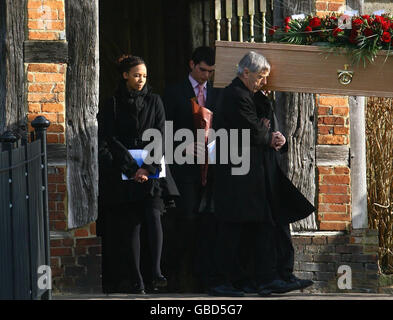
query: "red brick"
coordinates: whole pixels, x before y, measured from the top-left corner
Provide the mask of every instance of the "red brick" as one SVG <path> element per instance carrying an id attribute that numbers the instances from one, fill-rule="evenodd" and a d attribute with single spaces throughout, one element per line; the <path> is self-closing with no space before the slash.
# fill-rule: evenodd
<path id="1" fill-rule="evenodd" d="M 343 4 L 341 3 L 328 3 L 328 11 L 338 11 Z"/>
<path id="2" fill-rule="evenodd" d="M 350 196 L 348 195 L 323 195 L 322 197 L 323 201 L 321 202 L 326 203 L 335 203 L 340 204 L 349 203 L 350 201 Z"/>
<path id="3" fill-rule="evenodd" d="M 329 96 L 321 96 L 321 94 L 318 98 L 317 103 L 321 106 L 348 106 L 348 99 L 347 97 Z"/>
<path id="4" fill-rule="evenodd" d="M 347 222 L 321 222 L 320 224 L 320 228 L 318 228 L 322 231 L 328 231 L 326 230 L 332 231 L 347 230 L 349 225 Z"/>
<path id="5" fill-rule="evenodd" d="M 55 226 L 56 230 L 60 230 L 63 231 L 67 229 L 67 225 L 65 221 L 57 221 L 56 223 L 55 221 Z"/>
<path id="6" fill-rule="evenodd" d="M 76 231 L 75 229 L 74 236 L 77 237 L 87 237 L 89 235 L 87 230 L 85 229 L 77 229 Z"/>
<path id="7" fill-rule="evenodd" d="M 342 145 L 347 144 L 347 140 L 345 136 L 327 135 L 318 135 L 317 143 L 321 145 Z"/>
<path id="8" fill-rule="evenodd" d="M 344 118 L 340 117 L 332 116 L 328 117 L 321 117 L 322 120 L 323 118 L 323 123 L 326 125 L 344 125 Z"/>
<path id="9" fill-rule="evenodd" d="M 338 174 L 348 174 L 350 173 L 350 169 L 347 167 L 335 167 L 334 170 L 335 173 Z"/>
<path id="10" fill-rule="evenodd" d="M 84 246 L 97 245 L 99 242 L 99 240 L 95 237 L 91 238 L 87 238 L 79 239 L 76 240 L 76 245 L 79 246 Z"/>
<path id="11" fill-rule="evenodd" d="M 72 256 L 72 249 L 70 248 L 51 248 L 51 256 Z"/>
<path id="12" fill-rule="evenodd" d="M 346 205 L 338 204 L 328 204 L 320 203 L 318 207 L 318 212 L 328 212 L 347 213 L 346 207 L 347 207 Z"/>
<path id="13" fill-rule="evenodd" d="M 320 1 L 316 2 L 316 10 L 321 11 L 326 11 L 327 9 L 327 3 L 325 2 L 318 2 Z"/>
<path id="14" fill-rule="evenodd" d="M 350 177 L 347 175 L 327 175 L 323 177 L 323 182 L 326 184 L 340 184 L 349 185 L 350 181 Z"/>
<path id="15" fill-rule="evenodd" d="M 27 70 L 31 72 L 36 72 L 53 73 L 57 73 L 58 71 L 57 65 L 55 64 L 37 64 L 33 63 L 28 65 L 28 69 Z"/>
<path id="16" fill-rule="evenodd" d="M 349 114 L 349 107 L 333 107 L 333 115 L 346 116 L 350 115 Z"/>
<path id="17" fill-rule="evenodd" d="M 351 221 L 351 219 L 350 215 L 346 214 L 342 214 L 328 213 L 324 213 L 322 221 Z"/>
<path id="18" fill-rule="evenodd" d="M 63 239 L 63 245 L 66 247 L 73 247 L 74 245 L 74 239 L 70 238 L 65 238 L 67 239 Z"/>
<path id="19" fill-rule="evenodd" d="M 57 40 L 59 39 L 59 35 L 58 34 L 54 32 L 50 32 L 42 31 L 43 32 L 35 31 L 29 31 L 28 39 L 31 40 Z"/>
<path id="20" fill-rule="evenodd" d="M 55 103 L 44 103 L 42 106 L 42 111 L 45 112 L 52 112 L 54 113 L 59 112 L 63 112 L 64 110 L 64 106 L 63 104 Z"/>
<path id="21" fill-rule="evenodd" d="M 348 187 L 344 185 L 320 185 L 319 187 L 319 191 L 320 193 L 329 194 L 347 194 L 348 192 Z"/>
<path id="22" fill-rule="evenodd" d="M 331 115 L 331 107 L 320 106 L 317 110 L 318 110 L 318 115 Z"/>
<path id="23" fill-rule="evenodd" d="M 57 134 L 48 134 L 47 137 L 47 142 L 50 143 L 57 143 L 55 144 L 59 143 L 59 135 Z"/>
<path id="24" fill-rule="evenodd" d="M 62 242 L 61 239 L 57 239 L 53 240 L 50 240 L 50 246 L 53 247 L 60 247 L 62 246 Z"/>
<path id="25" fill-rule="evenodd" d="M 325 126 L 319 125 L 318 128 L 318 134 L 324 135 L 325 134 L 333 134 L 333 127 L 331 126 Z"/>
<path id="26" fill-rule="evenodd" d="M 334 129 L 334 134 L 341 135 L 345 135 L 349 134 L 349 128 L 345 127 L 341 127 L 335 126 Z"/>
<path id="27" fill-rule="evenodd" d="M 320 175 L 328 174 L 332 174 L 333 172 L 333 168 L 331 167 L 318 167 L 318 171 Z"/>
<path id="28" fill-rule="evenodd" d="M 96 235 L 96 223 L 94 222 L 90 224 L 90 231 L 91 235 Z"/>

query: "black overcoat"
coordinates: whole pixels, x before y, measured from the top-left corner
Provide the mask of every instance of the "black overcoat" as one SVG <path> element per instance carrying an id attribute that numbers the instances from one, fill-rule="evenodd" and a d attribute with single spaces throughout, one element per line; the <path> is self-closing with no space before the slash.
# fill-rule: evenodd
<path id="1" fill-rule="evenodd" d="M 217 108 L 216 116 L 214 121 L 216 130 L 221 129 L 250 129 L 250 170 L 246 175 L 232 175 L 231 169 L 235 166 L 229 160 L 229 164 L 217 164 L 215 170 L 216 175 L 215 184 L 215 206 L 217 218 L 223 221 L 242 222 L 287 223 L 301 219 L 307 216 L 315 209 L 292 184 L 281 171 L 278 166 L 276 153 L 270 146 L 273 128 L 267 128 L 263 123 L 261 118 L 266 116 L 261 115 L 260 108 L 256 105 L 253 93 L 249 91 L 239 78 L 235 78 L 231 84 L 225 88 Z M 218 139 L 217 155 L 219 160 L 220 148 L 220 140 Z M 239 148 L 248 147 L 239 142 Z M 233 140 L 230 144 L 230 148 L 234 147 Z"/>
<path id="2" fill-rule="evenodd" d="M 229 86 L 224 89 L 217 105 L 217 110 L 214 116 L 214 126 L 215 130 L 226 129 L 229 136 L 229 130 L 234 129 L 238 129 L 239 138 L 237 142 L 230 139 L 228 151 L 230 155 L 230 148 L 238 147 L 240 151 L 242 147 L 249 149 L 250 159 L 243 159 L 249 161 L 250 169 L 248 173 L 244 175 L 233 175 L 231 171 L 236 166 L 230 160 L 228 164 L 223 163 L 223 157 L 220 158 L 223 140 L 217 137 L 217 151 L 216 149 L 217 163 L 215 166 L 215 184 L 214 188 L 215 210 L 217 218 L 222 221 L 239 222 L 251 222 L 255 221 L 269 223 L 273 223 L 272 218 L 267 199 L 267 195 L 265 185 L 264 152 L 264 148 L 271 140 L 272 133 L 269 130 L 257 116 L 256 107 L 253 100 L 253 95 L 247 88 L 239 78 L 235 78 Z M 241 130 L 250 129 L 250 145 L 246 146 L 241 140 Z"/>
<path id="3" fill-rule="evenodd" d="M 266 146 L 264 154 L 264 164 L 266 176 L 267 193 L 271 209 L 273 213 L 274 220 L 281 224 L 288 224 L 303 219 L 316 210 L 316 209 L 293 184 L 281 170 L 280 163 L 281 153 L 287 152 L 288 148 L 288 142 L 278 151 Z M 271 101 L 260 91 L 255 93 L 253 99 L 256 106 L 257 112 L 259 118 L 266 118 L 270 120 L 272 131 L 280 131 L 279 125 L 273 109 Z"/>
<path id="4" fill-rule="evenodd" d="M 98 116 L 98 142 L 99 150 L 98 154 L 99 166 L 99 214 L 112 205 L 129 204 L 148 199 L 159 199 L 179 195 L 168 166 L 166 166 L 166 178 L 150 179 L 144 183 L 139 183 L 132 180 L 121 180 L 122 173 L 132 178 L 138 169 L 136 162 L 128 152 L 128 149 L 143 149 L 150 141 L 142 141 L 142 134 L 147 129 L 153 128 L 159 130 L 164 138 L 165 112 L 161 99 L 158 95 L 151 93 L 147 86 L 140 92 L 128 92 L 124 83 L 121 83 L 114 96 L 108 99 L 100 106 Z M 161 170 L 160 164 L 145 165 L 141 166 L 153 174 L 157 169 Z"/>

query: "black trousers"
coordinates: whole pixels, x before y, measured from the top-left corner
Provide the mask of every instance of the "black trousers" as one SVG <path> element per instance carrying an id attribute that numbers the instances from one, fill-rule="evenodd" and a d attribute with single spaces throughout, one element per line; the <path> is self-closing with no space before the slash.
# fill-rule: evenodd
<path id="1" fill-rule="evenodd" d="M 176 181 L 180 196 L 176 201 L 174 228 L 175 235 L 171 235 L 172 239 L 171 243 L 168 248 L 171 252 L 170 265 L 170 290 L 184 292 L 204 292 L 209 286 L 209 277 L 212 268 L 213 252 L 216 230 L 215 219 L 212 212 L 205 210 L 206 199 L 210 197 L 209 188 L 203 187 L 199 180 L 191 181 L 180 181 Z"/>
<path id="2" fill-rule="evenodd" d="M 130 290 L 134 287 L 144 288 L 144 278 L 151 279 L 161 275 L 161 270 L 160 265 L 163 237 L 161 221 L 161 211 L 153 206 L 147 200 L 138 203 L 118 205 L 107 209 L 105 218 L 104 231 L 102 238 L 102 285 L 104 291 L 114 291 L 118 290 L 125 291 Z M 146 228 L 147 242 L 146 251 L 144 255 L 149 262 L 148 274 L 143 278 L 141 268 L 141 229 L 142 223 Z"/>
<path id="3" fill-rule="evenodd" d="M 244 265 L 243 258 L 253 261 L 255 276 L 254 278 L 257 286 L 268 282 L 272 279 L 276 277 L 275 270 L 276 252 L 274 244 L 275 240 L 275 234 L 272 225 L 255 222 L 220 222 L 218 228 L 217 240 L 215 252 L 215 262 L 216 268 L 215 285 L 226 284 L 236 284 L 243 276 L 240 271 L 239 266 Z"/>
<path id="4" fill-rule="evenodd" d="M 294 264 L 294 249 L 292 245 L 290 230 L 289 225 L 278 225 L 270 226 L 269 232 L 272 232 L 271 243 L 272 250 L 274 247 L 274 253 L 270 255 L 272 262 L 265 261 L 269 265 L 270 265 L 273 270 L 270 277 L 269 282 L 276 279 L 289 280 L 289 279 L 293 272 Z M 241 287 L 248 284 L 254 284 L 257 282 L 256 267 L 254 254 L 255 248 L 252 246 L 261 235 L 255 233 L 243 232 L 239 251 L 237 257 L 235 266 L 237 271 L 233 278 L 236 287 Z"/>

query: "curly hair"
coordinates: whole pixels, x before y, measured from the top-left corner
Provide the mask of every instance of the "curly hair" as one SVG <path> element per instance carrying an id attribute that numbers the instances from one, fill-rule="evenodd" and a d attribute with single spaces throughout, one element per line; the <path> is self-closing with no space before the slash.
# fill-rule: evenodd
<path id="1" fill-rule="evenodd" d="M 117 61 L 118 70 L 120 74 L 121 77 L 124 72 L 129 72 L 131 68 L 141 64 L 146 65 L 146 64 L 142 58 L 137 56 L 134 56 L 130 54 L 123 54 Z"/>

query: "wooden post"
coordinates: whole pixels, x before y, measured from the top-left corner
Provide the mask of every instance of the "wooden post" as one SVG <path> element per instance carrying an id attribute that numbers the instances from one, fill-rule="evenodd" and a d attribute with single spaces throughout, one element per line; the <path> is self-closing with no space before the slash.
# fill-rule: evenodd
<path id="1" fill-rule="evenodd" d="M 97 157 L 98 153 L 97 122 L 96 116 L 98 112 L 99 88 L 99 43 L 98 26 L 99 22 L 98 11 L 98 0 L 65 0 L 66 13 L 68 50 L 70 59 L 67 70 L 66 89 L 66 132 L 67 154 L 67 180 L 68 202 L 68 228 L 80 227 L 97 219 L 98 179 L 98 166 Z"/>
<path id="2" fill-rule="evenodd" d="M 27 111 L 25 81 L 25 73 L 23 59 L 23 44 L 25 39 L 27 0 L 14 1 L 12 0 L 0 0 L 0 97 L 0 133 L 8 130 L 12 131 L 19 136 L 23 136 L 27 135 Z"/>
<path id="3" fill-rule="evenodd" d="M 311 203 L 315 204 L 315 196 L 316 192 L 315 181 L 315 175 L 316 155 L 315 151 L 316 139 L 316 115 L 315 96 L 312 94 L 280 92 L 276 92 L 275 96 L 276 110 L 280 123 L 284 127 L 283 130 L 290 140 L 288 152 L 283 158 L 283 170 L 298 189 L 303 192 Z M 284 7 L 281 0 L 275 0 L 274 20 L 273 25 L 282 25 L 284 17 L 301 12 L 306 13 L 310 13 L 315 12 L 315 0 L 287 0 Z M 315 212 L 305 219 L 291 224 L 292 231 L 317 230 Z M 304 133 L 300 136 L 295 136 L 300 132 Z"/>
<path id="4" fill-rule="evenodd" d="M 366 163 L 366 148 L 365 125 L 365 97 L 349 97 L 350 117 L 350 156 L 351 178 L 352 223 L 352 227 L 356 229 L 368 228 L 367 197 L 367 181 L 366 174 L 367 170 Z"/>
<path id="5" fill-rule="evenodd" d="M 366 148 L 365 125 L 365 97 L 349 97 L 350 119 L 350 156 L 351 178 L 351 189 L 352 225 L 353 229 L 362 229 L 368 228 L 367 194 L 367 181 Z M 362 14 L 364 6 L 364 0 L 348 0 L 347 3 L 352 9 L 357 10 Z"/>

